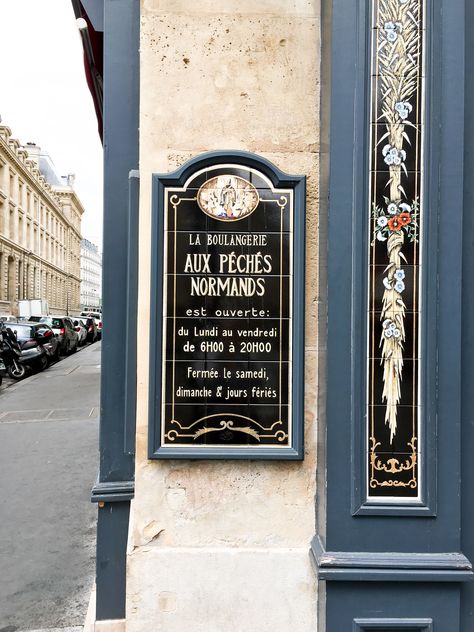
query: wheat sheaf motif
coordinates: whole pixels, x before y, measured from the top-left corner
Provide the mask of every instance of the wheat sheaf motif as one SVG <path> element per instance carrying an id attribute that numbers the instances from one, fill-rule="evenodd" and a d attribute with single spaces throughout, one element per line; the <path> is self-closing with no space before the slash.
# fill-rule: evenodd
<path id="1" fill-rule="evenodd" d="M 407 156 L 415 150 L 411 145 L 407 129 L 414 128 L 415 139 L 420 130 L 412 120 L 415 112 L 421 67 L 420 0 L 379 0 L 376 27 L 378 93 L 380 100 L 377 122 L 385 125 L 384 132 L 378 141 L 383 161 L 388 168 L 387 196 L 383 197 L 384 205 L 373 204 L 372 214 L 375 228 L 374 239 L 386 243 L 388 260 L 383 281 L 384 288 L 382 304 L 381 362 L 383 366 L 383 388 L 382 399 L 385 405 L 385 421 L 390 431 L 391 444 L 397 432 L 397 411 L 401 398 L 401 385 L 403 374 L 406 305 L 403 298 L 405 287 L 405 273 L 403 266 L 407 263 L 403 250 L 405 241 L 418 241 L 419 203 L 417 199 L 408 200 L 403 184 L 408 175 L 406 164 Z"/>

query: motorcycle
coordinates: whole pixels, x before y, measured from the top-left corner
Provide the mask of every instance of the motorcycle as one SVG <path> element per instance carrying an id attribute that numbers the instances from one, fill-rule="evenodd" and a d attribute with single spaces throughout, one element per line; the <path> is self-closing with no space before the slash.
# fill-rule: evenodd
<path id="1" fill-rule="evenodd" d="M 0 370 L 7 371 L 10 376 L 15 379 L 21 379 L 26 374 L 26 369 L 25 365 L 21 363 L 21 350 L 15 335 L 12 330 L 3 323 L 0 323 Z"/>

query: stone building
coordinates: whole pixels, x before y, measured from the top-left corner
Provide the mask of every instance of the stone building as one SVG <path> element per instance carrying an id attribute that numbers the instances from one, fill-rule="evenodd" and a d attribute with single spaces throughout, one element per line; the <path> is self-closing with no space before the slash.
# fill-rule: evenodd
<path id="1" fill-rule="evenodd" d="M 101 307 L 101 289 L 102 267 L 102 258 L 98 248 L 95 244 L 86 239 L 82 239 L 81 244 L 81 309 L 91 309 L 96 310 Z"/>
<path id="2" fill-rule="evenodd" d="M 71 313 L 80 309 L 80 259 L 81 219 L 84 209 L 73 187 L 74 179 L 72 175 L 63 178 L 57 177 L 50 157 L 32 142 L 22 147 L 18 140 L 12 137 L 10 128 L 2 125 L 0 129 L 0 313 L 18 313 L 18 300 L 40 298 L 48 301 L 50 312 Z"/>

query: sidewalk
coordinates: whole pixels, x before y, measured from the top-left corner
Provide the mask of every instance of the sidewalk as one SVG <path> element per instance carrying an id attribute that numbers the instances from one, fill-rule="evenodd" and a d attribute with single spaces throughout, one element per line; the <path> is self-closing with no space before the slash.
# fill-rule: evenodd
<path id="1" fill-rule="evenodd" d="M 0 631 L 46 630 L 59 629 L 64 632 L 83 625 L 94 575 L 96 509 L 90 502 L 90 491 L 96 477 L 98 464 L 98 430 L 100 375 L 100 343 L 96 343 L 36 375 L 0 391 L 0 503 L 2 507 L 0 529 Z"/>

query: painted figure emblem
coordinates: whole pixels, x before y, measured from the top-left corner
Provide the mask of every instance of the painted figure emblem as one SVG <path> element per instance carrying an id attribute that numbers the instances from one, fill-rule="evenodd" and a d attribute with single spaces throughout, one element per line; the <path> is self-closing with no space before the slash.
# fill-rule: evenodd
<path id="1" fill-rule="evenodd" d="M 242 219 L 249 216 L 256 208 L 259 202 L 259 196 L 255 187 L 245 179 L 238 176 L 225 174 L 213 178 L 207 181 L 199 190 L 197 196 L 197 201 L 200 208 L 204 213 L 216 219 L 223 221 L 234 221 Z"/>

